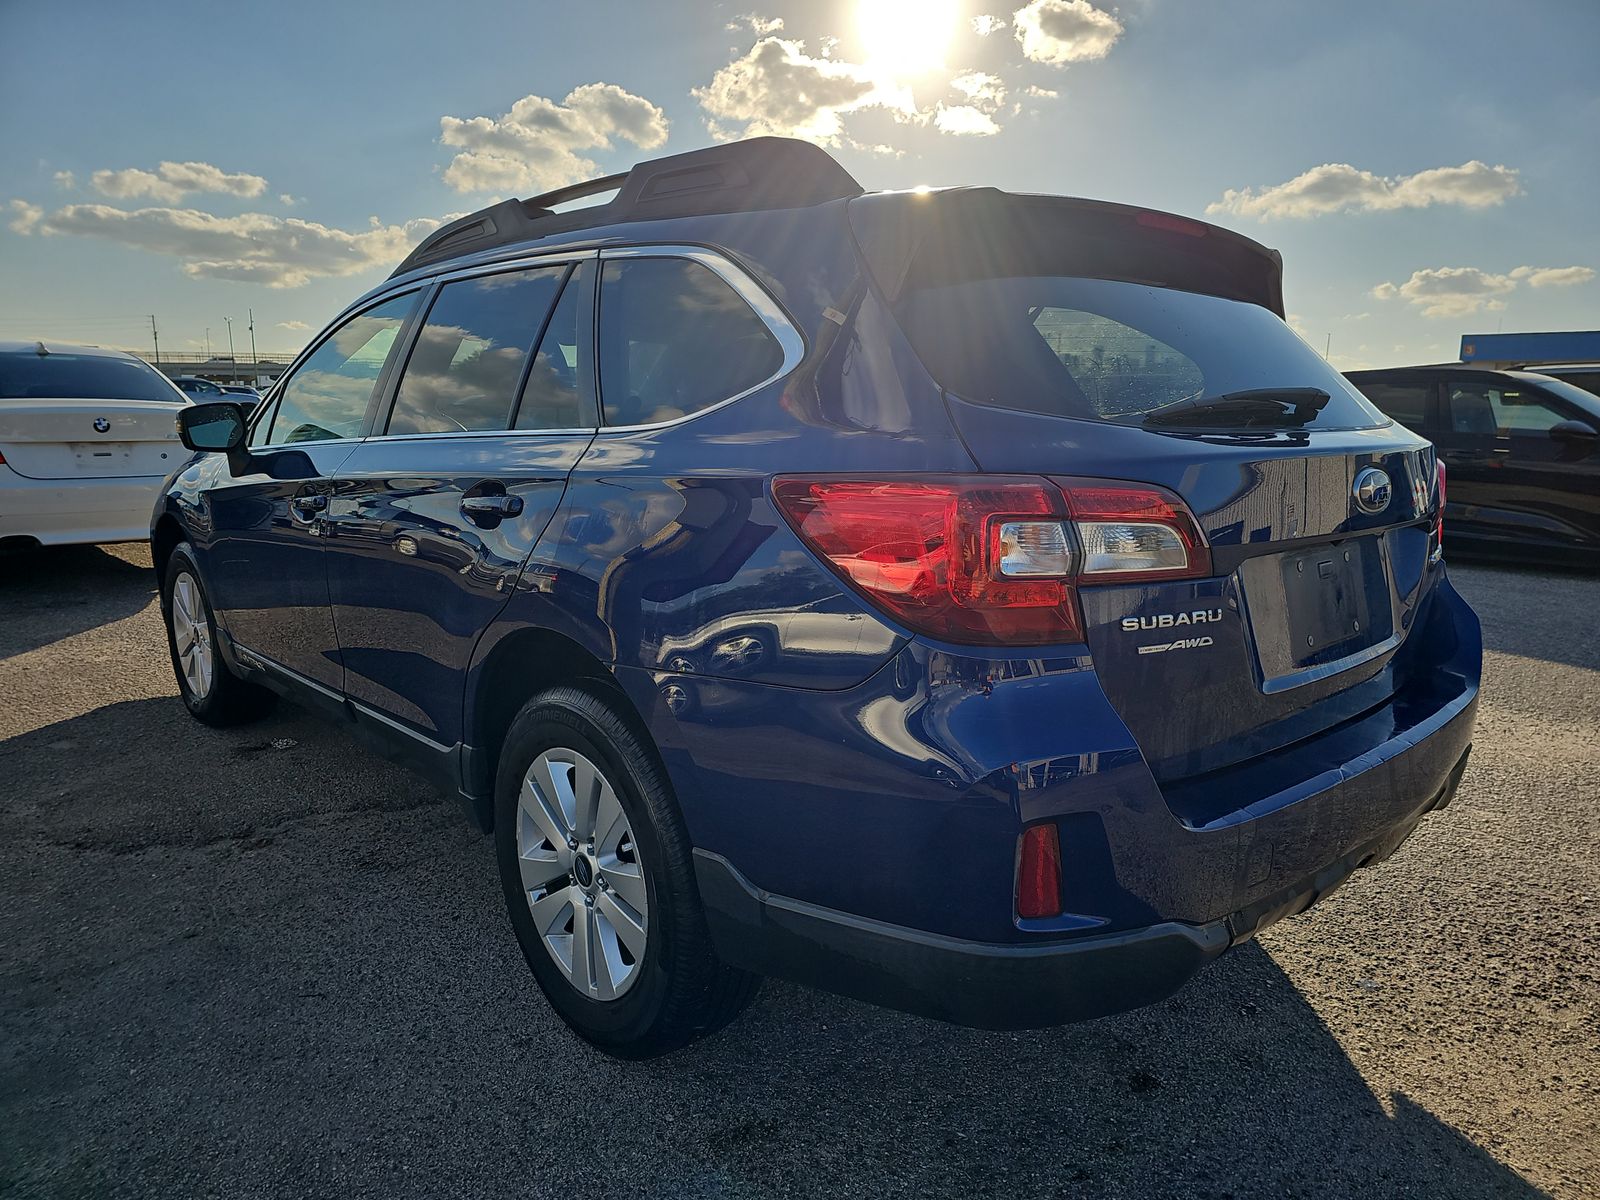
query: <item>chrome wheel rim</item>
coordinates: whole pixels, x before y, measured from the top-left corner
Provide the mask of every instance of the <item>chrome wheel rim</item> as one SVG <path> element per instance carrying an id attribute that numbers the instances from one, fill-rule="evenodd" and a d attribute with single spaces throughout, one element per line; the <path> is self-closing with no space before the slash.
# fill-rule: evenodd
<path id="1" fill-rule="evenodd" d="M 521 887 L 541 943 L 571 985 L 590 1000 L 611 1001 L 623 995 L 637 980 L 646 950 L 648 930 L 648 899 L 643 865 L 631 827 L 611 783 L 593 762 L 571 748 L 556 747 L 539 754 L 526 773 L 518 803 L 517 848 Z"/>
<path id="2" fill-rule="evenodd" d="M 214 672 L 214 652 L 204 606 L 198 584 L 189 572 L 181 572 L 175 581 L 172 594 L 171 619 L 174 642 L 183 679 L 190 693 L 197 698 L 204 698 L 211 688 Z"/>

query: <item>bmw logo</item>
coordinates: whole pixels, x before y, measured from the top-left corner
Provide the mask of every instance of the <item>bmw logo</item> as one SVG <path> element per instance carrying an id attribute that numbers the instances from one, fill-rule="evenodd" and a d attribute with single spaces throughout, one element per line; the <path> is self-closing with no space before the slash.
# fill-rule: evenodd
<path id="1" fill-rule="evenodd" d="M 105 433 L 109 431 L 111 427 L 111 423 L 107 418 L 101 417 L 96 417 L 93 422 L 93 427 L 96 432 Z"/>
<path id="2" fill-rule="evenodd" d="M 1359 472 L 1355 478 L 1352 489 L 1356 504 L 1364 513 L 1375 514 L 1383 512 L 1389 505 L 1392 490 L 1390 478 L 1382 469 L 1368 467 Z"/>

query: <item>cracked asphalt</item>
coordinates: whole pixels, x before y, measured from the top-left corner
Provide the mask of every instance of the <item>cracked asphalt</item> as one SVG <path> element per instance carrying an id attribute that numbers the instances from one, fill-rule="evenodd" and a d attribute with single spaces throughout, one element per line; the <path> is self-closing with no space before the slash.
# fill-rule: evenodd
<path id="1" fill-rule="evenodd" d="M 0 560 L 0 1195 L 23 1197 L 488 1196 L 1562 1196 L 1600 1196 L 1600 646 L 1600 578 L 1531 570 L 1454 566 L 1456 582 L 1482 614 L 1489 651 L 1477 743 L 1460 796 L 1385 864 L 1216 964 L 1171 1001 L 1140 1012 L 1035 1034 L 974 1033 L 773 982 L 723 1035 L 653 1064 L 612 1063 L 575 1040 L 546 1009 L 517 952 L 501 906 L 490 843 L 421 781 L 288 705 L 258 725 L 219 733 L 190 721 L 174 695 L 146 549 L 115 546 Z"/>

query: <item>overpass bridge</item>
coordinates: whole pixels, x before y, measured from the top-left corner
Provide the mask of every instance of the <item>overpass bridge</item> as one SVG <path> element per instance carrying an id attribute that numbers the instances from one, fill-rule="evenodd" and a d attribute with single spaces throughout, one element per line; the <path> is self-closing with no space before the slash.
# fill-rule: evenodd
<path id="1" fill-rule="evenodd" d="M 247 357 L 231 358 L 227 356 L 177 353 L 163 353 L 158 361 L 149 356 L 141 356 L 169 377 L 184 375 L 198 376 L 218 383 L 237 383 L 250 384 L 275 382 L 285 371 L 299 351 L 259 355 L 253 361 Z"/>

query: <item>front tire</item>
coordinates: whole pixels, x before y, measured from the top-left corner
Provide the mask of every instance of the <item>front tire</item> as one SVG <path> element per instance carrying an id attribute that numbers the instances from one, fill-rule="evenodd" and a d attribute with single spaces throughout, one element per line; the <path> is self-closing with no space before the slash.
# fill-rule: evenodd
<path id="1" fill-rule="evenodd" d="M 169 559 L 162 591 L 162 605 L 172 662 L 181 698 L 193 717 L 216 728 L 244 723 L 260 716 L 271 708 L 276 696 L 269 691 L 234 676 L 217 649 L 216 622 L 188 543 L 178 545 Z"/>
<path id="2" fill-rule="evenodd" d="M 514 720 L 502 748 L 496 784 L 495 832 L 497 860 L 513 929 L 530 968 L 553 1008 L 574 1031 L 609 1055 L 638 1059 L 664 1054 L 729 1023 L 753 997 L 760 978 L 726 966 L 714 954 L 695 882 L 690 843 L 664 773 L 616 702 L 599 691 L 562 686 L 535 695 Z"/>

